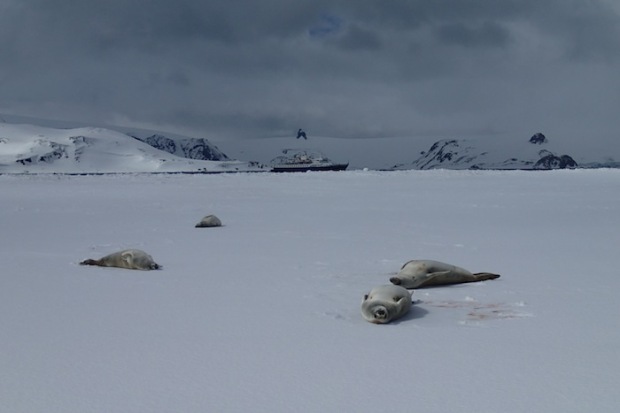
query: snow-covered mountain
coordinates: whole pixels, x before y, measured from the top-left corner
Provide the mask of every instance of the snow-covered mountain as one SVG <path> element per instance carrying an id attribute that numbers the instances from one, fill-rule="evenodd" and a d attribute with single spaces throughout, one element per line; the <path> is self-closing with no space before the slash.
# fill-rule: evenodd
<path id="1" fill-rule="evenodd" d="M 226 161 L 230 158 L 207 140 L 203 138 L 195 138 L 175 136 L 173 137 L 160 134 L 150 134 L 146 137 L 144 131 L 142 134 L 130 131 L 129 135 L 155 148 L 184 158 L 217 161 Z"/>
<path id="2" fill-rule="evenodd" d="M 304 149 L 318 150 L 334 161 L 349 163 L 349 169 L 403 170 L 408 169 L 538 169 L 620 167 L 620 146 L 612 142 L 595 144 L 589 140 L 570 141 L 537 133 L 530 138 L 523 136 L 474 137 L 438 140 L 434 137 L 339 138 L 309 135 L 308 140 L 299 140 L 293 135 L 286 137 L 228 139 L 214 143 L 204 138 L 193 138 L 168 132 L 113 126 L 94 127 L 83 123 L 56 121 L 0 114 L 0 173 L 47 172 L 70 173 L 119 172 L 183 172 L 266 171 L 271 160 L 282 154 L 282 149 L 303 145 Z"/>
<path id="3" fill-rule="evenodd" d="M 129 135 L 123 132 L 106 128 L 86 127 L 64 129 L 46 126 L 39 126 L 28 124 L 13 124 L 0 122 L 0 173 L 39 173 L 44 172 L 67 173 L 157 172 L 213 172 L 242 171 L 260 169 L 260 166 L 240 161 L 232 161 L 223 153 L 203 139 L 186 139 L 177 141 L 162 135 L 147 136 L 145 140 L 156 144 L 152 146 L 141 140 L 139 135 Z M 160 150 L 155 145 L 167 146 L 168 151 Z M 181 153 L 187 157 L 176 156 Z"/>
<path id="4" fill-rule="evenodd" d="M 510 142 L 506 140 L 494 141 L 487 139 L 446 139 L 437 141 L 426 151 L 422 151 L 419 157 L 409 164 L 396 164 L 393 169 L 469 169 L 537 169 L 541 170 L 575 168 L 580 166 L 571 155 L 559 152 L 542 133 L 537 133 L 528 140 Z"/>

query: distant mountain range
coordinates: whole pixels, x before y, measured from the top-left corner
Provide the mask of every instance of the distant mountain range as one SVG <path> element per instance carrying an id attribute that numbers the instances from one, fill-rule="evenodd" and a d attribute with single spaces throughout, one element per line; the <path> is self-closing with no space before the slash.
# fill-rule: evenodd
<path id="1" fill-rule="evenodd" d="M 0 173 L 58 173 L 179 172 L 190 173 L 252 171 L 269 171 L 268 161 L 281 154 L 282 148 L 301 142 L 289 137 L 236 140 L 219 142 L 242 161 L 233 159 L 208 140 L 149 130 L 121 127 L 93 127 L 64 122 L 0 115 Z M 408 138 L 344 139 L 311 136 L 302 142 L 306 148 L 321 151 L 334 161 L 349 162 L 351 169 L 409 170 L 440 169 L 544 169 L 620 167 L 612 151 L 590 147 L 586 142 L 569 153 L 555 142 L 541 133 L 536 133 L 528 139 L 498 139 L 482 138 L 423 140 Z M 395 164 L 393 159 L 404 159 L 408 161 Z"/>
<path id="2" fill-rule="evenodd" d="M 432 145 L 429 150 L 421 152 L 420 156 L 410 164 L 396 164 L 392 169 L 400 170 L 406 169 L 532 169 L 541 170 L 575 168 L 580 167 L 571 155 L 554 152 L 547 138 L 541 133 L 537 133 L 528 140 L 508 146 L 505 141 L 498 142 L 480 141 L 473 139 L 451 139 L 439 140 Z"/>
<path id="3" fill-rule="evenodd" d="M 335 162 L 349 162 L 349 169 L 391 170 L 428 169 L 438 168 L 453 169 L 539 169 L 620 167 L 620 144 L 610 140 L 605 144 L 596 139 L 569 140 L 549 136 L 539 133 L 516 136 L 506 133 L 495 136 L 438 139 L 427 136 L 411 137 L 357 138 L 337 138 L 308 135 L 308 140 L 297 140 L 293 132 L 289 137 L 275 137 L 255 139 L 237 139 L 218 142 L 218 146 L 229 156 L 240 159 L 251 160 L 267 163 L 276 156 L 281 154 L 283 148 L 289 148 L 302 144 L 304 149 L 319 150 Z"/>

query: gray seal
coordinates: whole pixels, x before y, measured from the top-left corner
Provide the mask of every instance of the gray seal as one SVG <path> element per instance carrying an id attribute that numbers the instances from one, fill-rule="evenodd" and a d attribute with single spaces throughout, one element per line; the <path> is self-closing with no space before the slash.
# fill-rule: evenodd
<path id="1" fill-rule="evenodd" d="M 375 287 L 368 294 L 364 295 L 361 308 L 362 316 L 368 321 L 375 324 L 385 324 L 400 318 L 409 312 L 412 304 L 411 293 L 406 289 L 400 286 L 388 284 Z"/>
<path id="2" fill-rule="evenodd" d="M 87 259 L 81 262 L 80 265 L 89 265 L 107 267 L 115 267 L 128 269 L 145 270 L 154 270 L 162 268 L 159 264 L 155 263 L 152 257 L 144 251 L 136 249 L 128 249 L 122 251 L 116 252 L 105 256 L 100 259 Z"/>
<path id="3" fill-rule="evenodd" d="M 401 268 L 399 273 L 395 276 L 390 278 L 391 283 L 410 289 L 438 285 L 442 285 L 464 283 L 495 279 L 501 276 L 497 274 L 484 272 L 478 273 L 473 273 L 460 267 L 438 261 L 428 260 L 412 260 L 405 263 Z"/>

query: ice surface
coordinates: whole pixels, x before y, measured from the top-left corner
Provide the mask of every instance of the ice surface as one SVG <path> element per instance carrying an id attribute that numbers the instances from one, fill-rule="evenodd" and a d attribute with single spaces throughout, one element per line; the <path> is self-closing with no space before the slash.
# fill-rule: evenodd
<path id="1" fill-rule="evenodd" d="M 619 405 L 620 339 L 618 252 L 620 241 L 620 169 L 535 172 L 429 171 L 206 175 L 0 176 L 0 263 L 0 411 L 37 413 L 132 412 L 563 412 L 616 412 Z M 363 320 L 359 311 L 363 294 L 386 281 L 404 262 L 415 258 L 438 259 L 470 270 L 501 273 L 499 280 L 416 290 L 411 314 L 391 325 L 374 325 Z M 147 272 L 77 265 L 84 258 L 96 258 L 124 248 L 140 248 L 151 254 L 164 270 Z M 194 228 L 195 221 L 213 212 L 225 226 L 206 230 Z"/>

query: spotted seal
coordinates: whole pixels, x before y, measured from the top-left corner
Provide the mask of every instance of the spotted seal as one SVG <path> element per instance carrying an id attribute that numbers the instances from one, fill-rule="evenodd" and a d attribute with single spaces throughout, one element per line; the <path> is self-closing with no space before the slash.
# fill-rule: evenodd
<path id="1" fill-rule="evenodd" d="M 406 289 L 400 286 L 388 284 L 375 287 L 368 294 L 364 295 L 361 308 L 362 316 L 368 321 L 375 324 L 385 324 L 395 320 L 405 315 L 410 309 L 412 304 L 411 293 Z"/>
<path id="2" fill-rule="evenodd" d="M 87 259 L 81 262 L 80 265 L 90 265 L 106 267 L 115 267 L 128 269 L 145 270 L 154 270 L 162 268 L 159 264 L 155 263 L 152 257 L 144 251 L 136 249 L 128 249 L 122 251 L 116 252 L 105 256 L 100 259 Z"/>
<path id="3" fill-rule="evenodd" d="M 495 279 L 501 276 L 497 274 L 484 272 L 480 273 L 472 273 L 460 267 L 438 261 L 428 260 L 412 260 L 405 263 L 401 268 L 399 273 L 395 276 L 390 278 L 390 282 L 396 285 L 411 289 L 435 285 L 442 285 L 472 282 Z"/>

